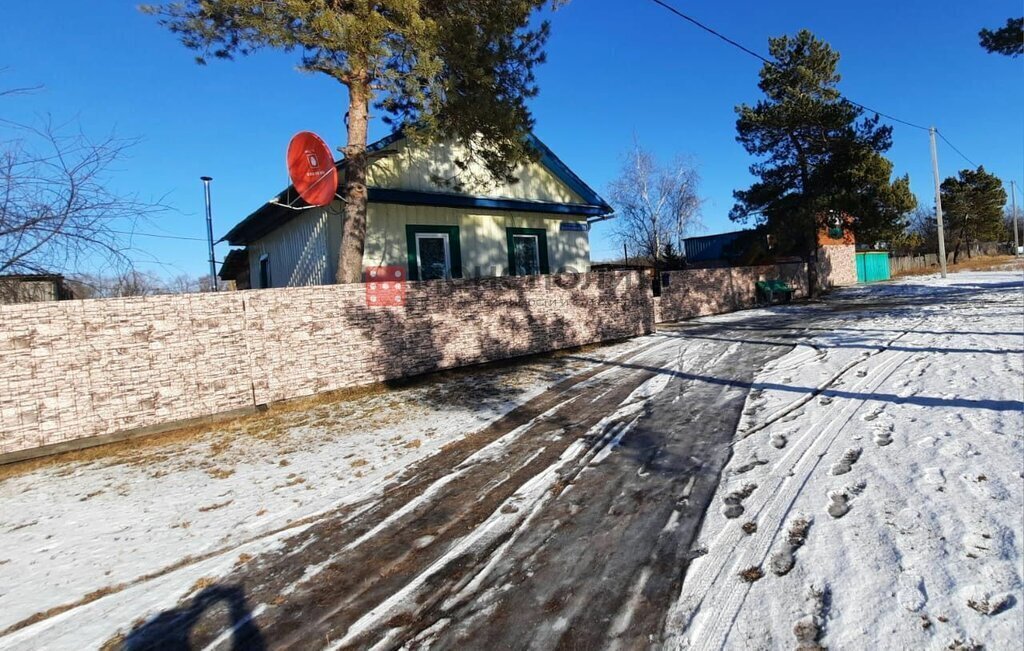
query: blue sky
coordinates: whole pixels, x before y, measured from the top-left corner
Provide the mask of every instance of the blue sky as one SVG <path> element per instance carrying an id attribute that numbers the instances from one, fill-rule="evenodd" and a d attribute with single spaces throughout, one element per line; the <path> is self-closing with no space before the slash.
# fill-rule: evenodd
<path id="1" fill-rule="evenodd" d="M 110 180 L 115 189 L 159 198 L 174 208 L 145 230 L 201 239 L 205 233 L 200 175 L 213 175 L 215 232 L 218 236 L 288 183 L 284 162 L 286 142 L 297 130 L 316 130 L 335 148 L 343 139 L 344 89 L 327 78 L 296 73 L 293 56 L 272 53 L 200 67 L 174 37 L 136 10 L 134 2 L 7 2 L 0 41 L 0 87 L 42 84 L 39 93 L 3 100 L 0 116 L 24 122 L 49 113 L 57 120 L 77 119 L 86 133 L 98 136 L 110 132 L 143 139 Z M 759 62 L 678 19 L 647 0 L 574 0 L 554 13 L 547 63 L 539 71 L 541 94 L 533 103 L 538 135 L 587 182 L 604 194 L 634 136 L 665 160 L 681 154 L 692 157 L 701 170 L 705 233 L 735 228 L 727 219 L 733 190 L 748 185 L 750 158 L 735 141 L 735 104 L 756 101 Z M 842 3 L 801 0 L 785 2 L 675 1 L 674 5 L 759 52 L 767 52 L 767 37 L 808 28 L 841 52 L 842 91 L 852 99 L 912 122 L 937 125 L 968 157 L 1005 179 L 1024 182 L 1023 61 L 985 53 L 977 44 L 977 30 L 1022 12 L 1018 1 L 876 0 Z M 919 200 L 931 206 L 933 191 L 927 133 L 896 124 L 891 157 L 899 174 L 908 173 Z M 163 274 L 203 274 L 207 267 L 204 242 L 138 238 L 134 244 L 147 252 L 141 266 Z M 617 251 L 605 223 L 592 232 L 593 259 L 609 258 Z M 945 177 L 969 165 L 940 141 L 940 171 Z M 385 135 L 385 128 L 377 122 L 370 136 Z"/>

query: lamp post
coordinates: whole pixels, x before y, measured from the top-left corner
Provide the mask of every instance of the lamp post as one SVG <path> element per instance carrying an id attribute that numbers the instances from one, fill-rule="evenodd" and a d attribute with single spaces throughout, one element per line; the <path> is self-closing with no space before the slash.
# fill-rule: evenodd
<path id="1" fill-rule="evenodd" d="M 211 285 L 213 291 L 218 291 L 218 285 L 215 266 L 215 259 L 212 220 L 211 199 L 211 193 L 210 184 L 213 178 L 209 176 L 201 176 L 204 186 L 207 231 L 209 251 L 209 258 Z"/>

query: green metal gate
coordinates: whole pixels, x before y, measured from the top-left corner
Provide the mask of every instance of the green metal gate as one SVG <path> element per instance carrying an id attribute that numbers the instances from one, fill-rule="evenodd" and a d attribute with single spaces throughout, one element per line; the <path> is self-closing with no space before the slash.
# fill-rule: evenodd
<path id="1" fill-rule="evenodd" d="M 858 283 L 868 283 L 886 280 L 890 280 L 890 275 L 889 256 L 888 252 L 867 252 L 856 254 L 857 272 L 857 279 Z"/>

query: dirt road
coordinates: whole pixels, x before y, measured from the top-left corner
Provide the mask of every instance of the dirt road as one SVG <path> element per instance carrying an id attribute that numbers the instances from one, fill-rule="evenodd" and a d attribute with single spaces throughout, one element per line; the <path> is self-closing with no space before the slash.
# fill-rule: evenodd
<path id="1" fill-rule="evenodd" d="M 241 648 L 414 648 L 541 649 L 644 648 L 662 641 L 667 610 L 678 593 L 688 562 L 701 551 L 690 549 L 718 482 L 752 378 L 766 362 L 787 352 L 801 334 L 794 318 L 783 313 L 767 319 L 762 312 L 716 324 L 691 323 L 662 330 L 643 347 L 565 381 L 497 421 L 409 469 L 383 496 L 327 514 L 287 541 L 282 549 L 249 561 L 192 600 L 133 630 L 123 642 L 127 649 L 155 648 L 174 640 L 191 640 L 194 648 L 233 642 Z"/>

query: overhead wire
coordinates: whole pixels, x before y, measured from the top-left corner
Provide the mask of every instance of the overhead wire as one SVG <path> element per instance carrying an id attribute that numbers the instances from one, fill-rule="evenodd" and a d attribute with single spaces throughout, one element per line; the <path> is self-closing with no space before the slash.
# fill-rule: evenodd
<path id="1" fill-rule="evenodd" d="M 652 2 L 691 24 L 770 66 L 777 67 L 775 62 L 736 41 L 693 17 L 686 14 L 670 4 L 661 0 L 651 0 Z M 896 117 L 855 101 L 846 96 L 840 95 L 845 101 L 868 112 L 876 114 L 891 121 L 924 131 L 930 131 L 929 127 Z M 952 142 L 936 129 L 940 137 L 958 154 L 973 166 L 977 166 L 952 143 Z"/>

